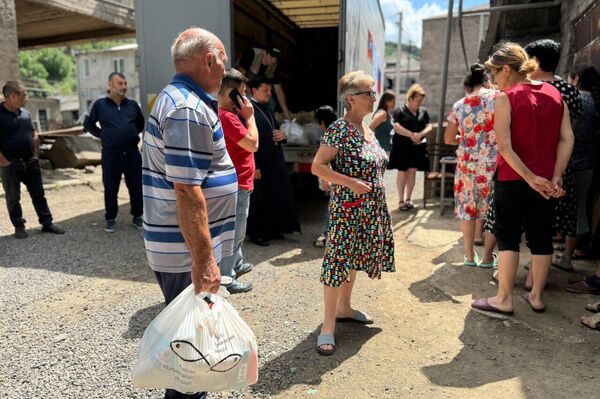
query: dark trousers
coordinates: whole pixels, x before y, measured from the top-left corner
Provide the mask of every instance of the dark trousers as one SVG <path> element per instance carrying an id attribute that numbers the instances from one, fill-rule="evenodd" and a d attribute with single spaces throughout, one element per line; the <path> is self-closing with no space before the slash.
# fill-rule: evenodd
<path id="1" fill-rule="evenodd" d="M 28 159 L 15 159 L 6 167 L 2 168 L 2 182 L 5 193 L 5 197 L 10 218 L 12 223 L 15 227 L 24 225 L 26 221 L 22 216 L 22 209 L 20 203 L 20 183 L 25 184 L 31 198 L 38 217 L 39 223 L 45 225 L 52 223 L 52 216 L 45 197 L 40 167 L 38 159 L 34 158 Z"/>
<path id="2" fill-rule="evenodd" d="M 122 175 L 124 175 L 130 198 L 131 213 L 134 217 L 141 216 L 143 212 L 142 185 L 142 161 L 141 156 L 137 148 L 124 151 L 116 151 L 102 150 L 103 183 L 104 187 L 105 219 L 108 220 L 115 219 L 118 212 L 118 204 L 117 199 Z"/>
<path id="3" fill-rule="evenodd" d="M 165 304 L 167 305 L 181 293 L 186 288 L 192 283 L 191 278 L 191 272 L 179 273 L 173 273 L 157 272 L 155 271 L 154 273 L 165 299 Z M 165 393 L 165 399 L 206 399 L 206 393 L 204 392 L 189 394 L 184 394 L 172 389 L 167 389 Z"/>
<path id="4" fill-rule="evenodd" d="M 518 253 L 524 226 L 527 245 L 532 255 L 549 255 L 553 254 L 552 237 L 552 226 L 554 218 L 555 199 L 546 199 L 533 189 L 525 181 L 518 180 L 514 181 L 494 181 L 494 209 L 496 217 L 494 233 L 497 239 L 499 251 L 510 250 Z"/>

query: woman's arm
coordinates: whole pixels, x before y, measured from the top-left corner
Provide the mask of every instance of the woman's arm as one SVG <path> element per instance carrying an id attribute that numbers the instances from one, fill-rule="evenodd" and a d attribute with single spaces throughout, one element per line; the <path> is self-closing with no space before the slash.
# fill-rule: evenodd
<path id="1" fill-rule="evenodd" d="M 550 198 L 551 194 L 555 189 L 555 185 L 545 178 L 535 175 L 522 161 L 512 148 L 510 127 L 511 121 L 511 110 L 510 103 L 506 94 L 502 93 L 496 97 L 495 102 L 494 128 L 499 152 L 509 165 L 535 190 L 546 199 Z"/>
<path id="2" fill-rule="evenodd" d="M 459 144 L 458 133 L 457 125 L 449 121 L 447 127 L 445 131 L 444 138 L 445 144 L 452 145 L 457 145 Z"/>
<path id="3" fill-rule="evenodd" d="M 418 133 L 419 137 L 418 135 L 419 142 L 425 137 L 432 131 L 432 124 L 430 123 L 428 123 L 424 129 L 420 132 Z"/>
<path id="4" fill-rule="evenodd" d="M 405 128 L 397 122 L 394 122 L 393 125 L 394 130 L 395 134 L 396 134 L 407 137 L 412 138 L 414 133 Z"/>
<path id="5" fill-rule="evenodd" d="M 374 131 L 378 126 L 386 120 L 387 112 L 381 109 L 375 113 L 374 117 L 369 126 L 370 129 Z"/>
<path id="6" fill-rule="evenodd" d="M 559 142 L 556 151 L 556 159 L 552 181 L 562 187 L 562 177 L 570 159 L 574 143 L 574 136 L 570 120 L 569 110 L 565 103 L 563 106 L 564 110 L 561 124 Z"/>
<path id="7" fill-rule="evenodd" d="M 322 145 L 315 156 L 311 168 L 311 172 L 315 175 L 328 182 L 344 186 L 350 188 L 355 194 L 364 194 L 371 191 L 371 184 L 359 179 L 350 177 L 339 173 L 332 170 L 329 165 L 338 152 L 338 148 Z"/>

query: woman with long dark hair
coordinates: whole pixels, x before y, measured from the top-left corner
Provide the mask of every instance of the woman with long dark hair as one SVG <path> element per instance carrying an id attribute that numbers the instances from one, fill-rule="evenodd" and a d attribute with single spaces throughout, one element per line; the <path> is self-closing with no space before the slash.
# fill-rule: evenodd
<path id="1" fill-rule="evenodd" d="M 381 147 L 388 153 L 391 151 L 392 147 L 393 126 L 390 113 L 395 107 L 396 101 L 396 96 L 394 92 L 390 90 L 386 90 L 382 95 L 380 99 L 372 120 L 369 126 L 370 129 L 374 131 L 376 137 Z"/>

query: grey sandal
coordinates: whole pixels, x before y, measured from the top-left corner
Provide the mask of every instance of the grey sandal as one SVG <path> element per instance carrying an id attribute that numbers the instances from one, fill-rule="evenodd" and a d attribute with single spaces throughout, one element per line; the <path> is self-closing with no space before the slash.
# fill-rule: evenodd
<path id="1" fill-rule="evenodd" d="M 368 316 L 368 315 L 363 312 L 356 310 L 352 316 L 350 317 L 340 318 L 336 318 L 337 323 L 338 322 L 352 322 L 362 324 L 373 324 L 374 320 Z"/>
<path id="2" fill-rule="evenodd" d="M 332 355 L 336 350 L 334 334 L 332 333 L 325 333 L 318 336 L 316 349 L 319 354 L 327 356 Z M 325 345 L 331 345 L 333 349 L 324 349 L 321 347 Z"/>

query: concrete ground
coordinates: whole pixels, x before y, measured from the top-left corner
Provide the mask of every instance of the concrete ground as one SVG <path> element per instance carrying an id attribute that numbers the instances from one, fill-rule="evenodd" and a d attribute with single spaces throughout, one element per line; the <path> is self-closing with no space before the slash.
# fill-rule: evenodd
<path id="1" fill-rule="evenodd" d="M 470 309 L 470 298 L 495 294 L 490 271 L 461 267 L 462 251 L 458 225 L 450 213 L 439 218 L 437 206 L 399 213 L 392 172 L 386 175 L 389 206 L 393 215 L 398 271 L 375 282 L 360 274 L 354 293 L 354 305 L 376 318 L 372 326 L 339 325 L 336 333 L 337 351 L 332 357 L 320 357 L 314 350 L 322 313 L 322 288 L 318 282 L 322 251 L 311 244 L 322 228 L 325 202 L 314 198 L 300 202 L 303 233 L 275 242 L 265 248 L 246 243 L 246 255 L 256 268 L 242 278 L 255 284 L 255 290 L 229 299 L 255 332 L 259 346 L 259 383 L 239 392 L 211 394 L 213 398 L 596 398 L 600 384 L 600 333 L 581 326 L 578 318 L 586 313 L 582 306 L 600 298 L 565 293 L 564 286 L 572 275 L 553 269 L 546 296 L 548 310 L 543 314 L 533 313 L 521 298 L 524 269 L 515 290 L 515 316 L 497 317 Z M 113 236 L 103 232 L 102 187 L 98 181 L 47 191 L 48 201 L 56 219 L 68 232 L 62 237 L 39 233 L 29 199 L 24 192 L 23 203 L 30 233 L 28 240 L 14 240 L 2 199 L 0 208 L 0 315 L 0 398 L 159 398 L 161 392 L 138 390 L 132 386 L 130 374 L 137 357 L 137 346 L 146 326 L 162 310 L 162 297 L 145 259 L 141 234 L 130 225 L 125 186 L 121 187 L 119 229 Z M 575 262 L 578 275 L 593 271 L 591 263 Z M 415 201 L 420 205 L 422 181 L 418 180 Z"/>

